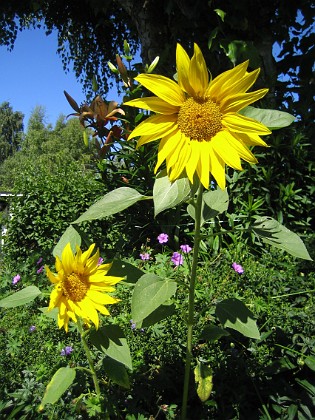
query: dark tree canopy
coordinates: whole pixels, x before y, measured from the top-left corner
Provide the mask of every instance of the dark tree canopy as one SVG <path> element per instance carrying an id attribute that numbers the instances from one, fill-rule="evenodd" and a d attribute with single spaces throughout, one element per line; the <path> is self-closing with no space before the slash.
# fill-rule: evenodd
<path id="1" fill-rule="evenodd" d="M 192 43 L 197 42 L 203 50 L 210 68 L 214 75 L 249 57 L 251 68 L 261 67 L 260 84 L 270 88 L 269 101 L 275 107 L 286 107 L 293 113 L 309 124 L 314 118 L 313 98 L 315 81 L 313 64 L 314 50 L 314 6 L 309 0 L 294 1 L 280 0 L 269 1 L 263 0 L 209 0 L 24 0 L 12 0 L 1 4 L 0 44 L 13 48 L 18 30 L 32 26 L 45 26 L 48 34 L 55 29 L 58 33 L 58 51 L 63 61 L 65 69 L 73 64 L 76 75 L 87 92 L 91 91 L 91 78 L 97 74 L 101 89 L 105 94 L 113 79 L 107 64 L 108 60 L 114 61 L 116 53 L 123 54 L 123 40 L 127 39 L 133 51 L 140 48 L 143 63 L 150 63 L 158 54 L 161 58 L 156 72 L 171 76 L 175 71 L 175 46 L 178 41 L 191 52 Z M 273 56 L 273 48 L 276 42 L 280 48 L 280 54 L 276 62 Z M 286 77 L 279 80 L 281 73 Z"/>
<path id="2" fill-rule="evenodd" d="M 12 156 L 19 148 L 21 144 L 23 132 L 23 121 L 24 115 L 20 112 L 14 111 L 8 102 L 3 102 L 0 106 L 0 163 L 10 156 Z"/>

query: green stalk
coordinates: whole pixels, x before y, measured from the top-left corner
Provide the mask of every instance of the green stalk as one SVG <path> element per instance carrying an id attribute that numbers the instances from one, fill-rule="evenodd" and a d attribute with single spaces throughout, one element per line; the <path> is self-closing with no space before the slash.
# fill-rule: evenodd
<path id="1" fill-rule="evenodd" d="M 188 310 L 187 329 L 186 361 L 185 366 L 185 370 L 183 394 L 181 415 L 181 419 L 184 420 L 186 419 L 190 373 L 192 356 L 192 340 L 194 320 L 194 309 L 195 287 L 197 269 L 199 250 L 200 242 L 201 238 L 200 233 L 202 202 L 203 188 L 200 183 L 195 204 L 195 221 L 194 240 L 193 259 L 191 269 L 189 292 Z"/>
<path id="2" fill-rule="evenodd" d="M 100 388 L 98 380 L 93 361 L 85 336 L 86 336 L 86 332 L 84 332 L 84 331 L 81 323 L 79 319 L 77 323 L 81 338 L 81 342 L 86 354 L 90 370 L 91 375 L 93 380 L 95 391 L 99 399 L 101 396 Z"/>

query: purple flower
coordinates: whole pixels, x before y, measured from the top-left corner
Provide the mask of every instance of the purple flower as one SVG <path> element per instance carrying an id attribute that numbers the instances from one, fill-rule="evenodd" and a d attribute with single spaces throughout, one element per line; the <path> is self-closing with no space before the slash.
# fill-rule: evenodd
<path id="1" fill-rule="evenodd" d="M 33 326 L 30 326 L 29 330 L 30 332 L 34 332 L 36 330 L 36 326 L 35 325 L 31 325 Z"/>
<path id="2" fill-rule="evenodd" d="M 168 241 L 168 235 L 165 233 L 161 233 L 157 238 L 159 243 L 161 244 L 169 242 Z"/>
<path id="3" fill-rule="evenodd" d="M 132 319 L 130 321 L 132 331 L 133 330 L 137 329 L 136 328 L 136 324 Z"/>
<path id="4" fill-rule="evenodd" d="M 42 266 L 37 270 L 37 274 L 43 273 L 41 272 L 44 270 L 44 266 Z"/>
<path id="5" fill-rule="evenodd" d="M 178 266 L 183 264 L 183 257 L 180 253 L 176 252 L 174 252 L 172 256 L 171 261 L 172 261 L 174 265 Z"/>
<path id="6" fill-rule="evenodd" d="M 17 284 L 20 280 L 21 278 L 22 277 L 18 274 L 14 276 L 12 282 L 13 285 Z"/>
<path id="7" fill-rule="evenodd" d="M 42 263 L 41 262 L 44 260 L 42 259 L 44 258 L 40 257 L 36 264 L 38 265 Z"/>
<path id="8" fill-rule="evenodd" d="M 104 260 L 102 257 L 99 257 L 97 265 L 98 265 L 98 266 L 102 264 Z"/>
<path id="9" fill-rule="evenodd" d="M 144 260 L 149 260 L 150 258 L 150 254 L 148 253 L 141 253 L 139 254 L 141 259 L 141 260 L 146 261 Z"/>
<path id="10" fill-rule="evenodd" d="M 185 244 L 184 245 L 180 245 L 180 248 L 183 253 L 189 253 L 192 249 L 189 245 Z"/>
<path id="11" fill-rule="evenodd" d="M 73 352 L 73 348 L 70 346 L 66 346 L 66 347 L 62 349 L 60 353 L 62 357 L 63 356 L 67 356 L 71 354 Z"/>
<path id="12" fill-rule="evenodd" d="M 232 268 L 235 269 L 233 270 L 239 274 L 243 274 L 244 272 L 244 270 L 242 266 L 234 262 L 232 264 Z"/>

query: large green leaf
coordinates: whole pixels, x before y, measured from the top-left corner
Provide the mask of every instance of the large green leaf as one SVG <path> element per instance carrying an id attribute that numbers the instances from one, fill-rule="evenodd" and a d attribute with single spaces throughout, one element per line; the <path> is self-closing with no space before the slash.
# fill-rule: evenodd
<path id="1" fill-rule="evenodd" d="M 75 253 L 76 251 L 76 246 L 80 246 L 81 244 L 81 238 L 79 234 L 74 227 L 70 225 L 66 230 L 59 240 L 56 246 L 54 247 L 53 252 L 54 257 L 58 256 L 60 259 L 63 250 L 68 243 L 70 242 L 71 247 L 73 252 Z"/>
<path id="2" fill-rule="evenodd" d="M 195 380 L 196 383 L 198 383 L 197 389 L 197 393 L 201 401 L 203 402 L 207 401 L 210 396 L 213 386 L 213 377 L 211 368 L 198 361 L 197 365 L 194 370 Z"/>
<path id="3" fill-rule="evenodd" d="M 285 127 L 289 126 L 295 120 L 294 116 L 286 112 L 276 110 L 268 109 L 261 109 L 249 106 L 239 112 L 244 116 L 252 118 L 260 122 L 266 126 L 271 130 L 279 129 Z"/>
<path id="4" fill-rule="evenodd" d="M 215 312 L 221 323 L 225 327 L 231 328 L 237 331 L 247 337 L 258 339 L 260 338 L 260 334 L 255 320 L 250 310 L 239 300 L 234 298 L 230 298 L 222 301 L 217 304 Z"/>
<path id="5" fill-rule="evenodd" d="M 99 219 L 109 216 L 124 210 L 139 201 L 147 199 L 150 199 L 150 197 L 143 196 L 134 189 L 127 187 L 121 187 L 114 190 L 105 195 L 104 197 L 95 203 L 73 223 L 80 223 L 84 221 Z"/>
<path id="6" fill-rule="evenodd" d="M 21 290 L 1 300 L 0 301 L 0 307 L 6 308 L 10 308 L 20 306 L 28 303 L 32 301 L 38 296 L 42 293 L 41 292 L 36 286 L 27 286 Z"/>
<path id="7" fill-rule="evenodd" d="M 103 367 L 105 372 L 112 381 L 117 384 L 127 389 L 131 388 L 130 387 L 130 384 L 128 374 L 126 369 L 124 365 L 111 358 L 107 357 L 105 357 L 103 361 Z"/>
<path id="8" fill-rule="evenodd" d="M 93 345 L 99 350 L 105 354 L 112 359 L 124 365 L 132 371 L 132 362 L 129 347 L 124 335 L 123 330 L 117 325 L 107 325 L 97 330 L 91 331 L 90 336 L 90 340 Z"/>
<path id="9" fill-rule="evenodd" d="M 168 279 L 162 279 L 154 274 L 145 274 L 137 282 L 134 289 L 131 306 L 132 318 L 135 323 L 138 323 L 147 317 L 161 305 L 166 302 L 169 298 L 175 294 L 177 286 L 175 281 Z"/>
<path id="10" fill-rule="evenodd" d="M 200 336 L 200 340 L 206 340 L 212 342 L 214 342 L 220 339 L 221 337 L 230 335 L 229 332 L 222 328 L 212 324 L 205 326 Z"/>
<path id="11" fill-rule="evenodd" d="M 56 372 L 47 386 L 46 390 L 40 405 L 39 408 L 40 411 L 43 410 L 45 405 L 49 403 L 54 404 L 61 396 L 71 385 L 75 379 L 76 373 L 75 369 L 67 367 L 62 367 Z"/>
<path id="12" fill-rule="evenodd" d="M 203 194 L 202 210 L 201 215 L 201 226 L 208 220 L 212 219 L 221 213 L 228 209 L 229 201 L 229 197 L 226 189 L 222 191 L 219 187 L 218 189 L 212 191 L 208 191 Z M 188 214 L 195 220 L 195 207 L 189 203 L 187 210 Z"/>
<path id="13" fill-rule="evenodd" d="M 259 217 L 255 223 L 251 227 L 254 233 L 266 243 L 285 250 L 293 256 L 308 260 L 312 260 L 303 242 L 299 236 L 282 225 L 279 222 L 272 218 L 267 216 Z"/>
<path id="14" fill-rule="evenodd" d="M 156 309 L 142 321 L 138 322 L 137 327 L 143 327 L 145 328 L 155 324 L 159 322 L 167 317 L 172 315 L 175 313 L 176 309 L 174 302 L 169 304 L 161 305 Z"/>
<path id="15" fill-rule="evenodd" d="M 191 189 L 191 185 L 188 178 L 180 178 L 175 181 L 171 183 L 167 175 L 166 170 L 161 171 L 156 178 L 153 189 L 154 211 L 156 216 L 161 212 L 167 209 L 175 207 L 178 204 L 186 200 L 190 195 Z"/>
<path id="16" fill-rule="evenodd" d="M 109 276 L 126 277 L 125 283 L 136 283 L 140 277 L 144 274 L 144 272 L 133 265 L 124 261 L 116 259 L 117 260 L 113 260 L 112 265 L 108 273 Z"/>

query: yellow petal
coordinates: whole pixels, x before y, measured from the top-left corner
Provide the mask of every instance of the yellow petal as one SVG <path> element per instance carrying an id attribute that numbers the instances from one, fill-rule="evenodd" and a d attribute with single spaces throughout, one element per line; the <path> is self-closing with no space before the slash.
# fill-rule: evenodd
<path id="1" fill-rule="evenodd" d="M 245 61 L 232 69 L 224 72 L 219 75 L 214 79 L 210 83 L 207 89 L 206 94 L 215 100 L 219 96 L 222 89 L 225 83 L 233 83 L 242 78 L 245 73 L 248 66 L 248 61 Z"/>
<path id="2" fill-rule="evenodd" d="M 209 76 L 204 58 L 202 53 L 200 49 L 197 44 L 194 44 L 194 54 L 191 60 L 189 68 L 189 80 L 190 84 L 194 91 L 197 96 L 203 97 L 207 89 L 209 81 Z"/>
<path id="3" fill-rule="evenodd" d="M 162 99 L 161 99 L 157 97 L 149 97 L 145 98 L 141 98 L 132 100 L 124 103 L 124 105 L 126 105 L 139 108 L 141 109 L 153 111 L 153 112 L 161 114 L 171 114 L 178 113 L 179 109 L 179 106 L 175 106 L 168 103 Z"/>
<path id="4" fill-rule="evenodd" d="M 165 101 L 170 104 L 176 106 L 181 106 L 185 100 L 185 96 L 183 92 L 180 88 L 178 84 L 170 79 L 163 76 L 150 74 L 141 74 L 134 79 L 157 96 Z"/>
<path id="5" fill-rule="evenodd" d="M 183 90 L 191 96 L 195 95 L 194 94 L 194 91 L 190 84 L 189 77 L 189 73 L 190 59 L 188 55 L 184 49 L 180 44 L 177 44 L 176 53 L 176 61 L 177 71 L 178 83 L 182 90 Z"/>
<path id="6" fill-rule="evenodd" d="M 158 169 L 165 159 L 173 153 L 173 152 L 178 146 L 181 142 L 181 134 L 179 130 L 177 132 L 171 135 L 168 135 L 164 137 L 161 141 L 159 145 L 158 154 L 158 159 L 154 171 L 156 173 Z"/>
<path id="7" fill-rule="evenodd" d="M 271 134 L 271 131 L 265 126 L 259 122 L 251 118 L 246 117 L 240 114 L 233 113 L 229 113 L 224 115 L 221 121 L 223 127 L 225 127 L 229 130 L 233 132 L 239 133 L 243 133 L 252 134 L 250 133 L 261 135 L 266 135 Z"/>
<path id="8" fill-rule="evenodd" d="M 96 303 L 94 303 L 95 309 L 101 313 L 102 314 L 107 316 L 111 314 L 109 312 L 108 309 L 104 306 L 100 305 Z"/>
<path id="9" fill-rule="evenodd" d="M 247 147 L 242 141 L 238 134 L 226 133 L 226 137 L 228 141 L 231 145 L 237 152 L 241 158 L 248 162 L 253 163 L 257 163 L 257 159 L 255 157 Z"/>
<path id="10" fill-rule="evenodd" d="M 200 147 L 199 147 L 201 143 L 197 141 L 191 141 L 190 146 L 191 144 L 191 153 L 190 158 L 186 165 L 186 170 L 187 176 L 191 183 L 193 183 L 193 178 L 194 174 L 196 171 L 197 166 L 200 159 L 201 154 L 200 153 Z"/>
<path id="11" fill-rule="evenodd" d="M 211 173 L 215 179 L 220 188 L 224 191 L 226 183 L 225 174 L 225 164 L 223 160 L 219 157 L 213 149 L 212 146 L 209 150 L 211 167 Z"/>
<path id="12" fill-rule="evenodd" d="M 168 116 L 160 115 L 155 115 L 150 117 L 138 125 L 131 133 L 128 138 L 128 140 L 135 137 L 142 136 L 152 136 L 156 135 L 158 139 L 163 136 L 167 131 L 172 129 L 177 120 L 177 115 L 166 115 Z"/>
<path id="13" fill-rule="evenodd" d="M 77 304 L 80 308 L 85 318 L 92 321 L 95 325 L 96 329 L 98 329 L 99 323 L 99 317 L 97 312 L 92 302 L 86 295 L 85 298 L 77 303 Z"/>
<path id="14" fill-rule="evenodd" d="M 92 301 L 102 305 L 113 304 L 118 302 L 119 301 L 115 298 L 107 294 L 101 293 L 97 291 L 93 290 L 90 289 L 87 293 L 86 296 Z"/>
<path id="15" fill-rule="evenodd" d="M 261 89 L 256 91 L 247 93 L 239 94 L 232 96 L 226 97 L 220 104 L 220 108 L 222 113 L 226 113 L 237 112 L 254 102 L 260 99 L 265 96 L 269 89 Z"/>
<path id="16" fill-rule="evenodd" d="M 205 188 L 208 189 L 209 187 L 210 169 L 211 171 L 210 160 L 210 144 L 204 141 L 200 143 L 200 152 L 201 150 L 200 157 L 200 164 L 199 177 L 200 181 Z"/>
<path id="17" fill-rule="evenodd" d="M 238 170 L 242 170 L 242 168 L 239 155 L 229 142 L 226 137 L 226 131 L 222 130 L 213 137 L 211 141 L 211 145 L 213 149 L 216 153 L 227 165 L 233 168 Z"/>
<path id="18" fill-rule="evenodd" d="M 180 150 L 179 155 L 178 153 L 178 158 L 174 164 L 169 177 L 171 181 L 174 181 L 180 177 L 183 172 L 190 157 L 191 152 L 191 148 L 189 143 L 185 142 L 183 147 Z"/>
<path id="19" fill-rule="evenodd" d="M 74 258 L 71 247 L 70 243 L 68 243 L 62 252 L 62 256 L 61 261 L 62 259 L 62 265 L 64 269 L 65 273 L 66 277 L 67 276 L 73 272 L 73 264 Z"/>
<path id="20" fill-rule="evenodd" d="M 220 92 L 218 99 L 220 101 L 226 97 L 233 96 L 237 94 L 241 94 L 246 92 L 254 83 L 259 75 L 260 70 L 259 68 L 249 73 L 246 72 L 243 76 L 244 77 L 238 77 L 233 83 L 231 79 L 225 82 L 223 86 L 221 87 Z"/>
<path id="21" fill-rule="evenodd" d="M 254 134 L 236 133 L 238 134 L 230 133 L 243 141 L 245 145 L 252 146 L 258 145 L 259 146 L 269 147 L 258 135 Z"/>
<path id="22" fill-rule="evenodd" d="M 50 295 L 50 301 L 48 309 L 49 310 L 53 309 L 54 307 L 58 307 L 60 304 L 61 298 L 63 294 L 61 287 L 56 286 L 52 291 Z"/>
<path id="23" fill-rule="evenodd" d="M 174 132 L 174 131 L 178 130 L 177 124 L 173 124 L 168 130 L 166 130 L 162 133 L 157 133 L 153 135 L 142 135 L 138 141 L 137 142 L 137 149 L 143 145 L 161 138 L 163 138 L 166 136 L 172 135 Z"/>
<path id="24" fill-rule="evenodd" d="M 45 270 L 46 274 L 51 282 L 54 284 L 58 283 L 60 280 L 58 275 L 53 274 L 47 265 L 45 265 Z"/>

